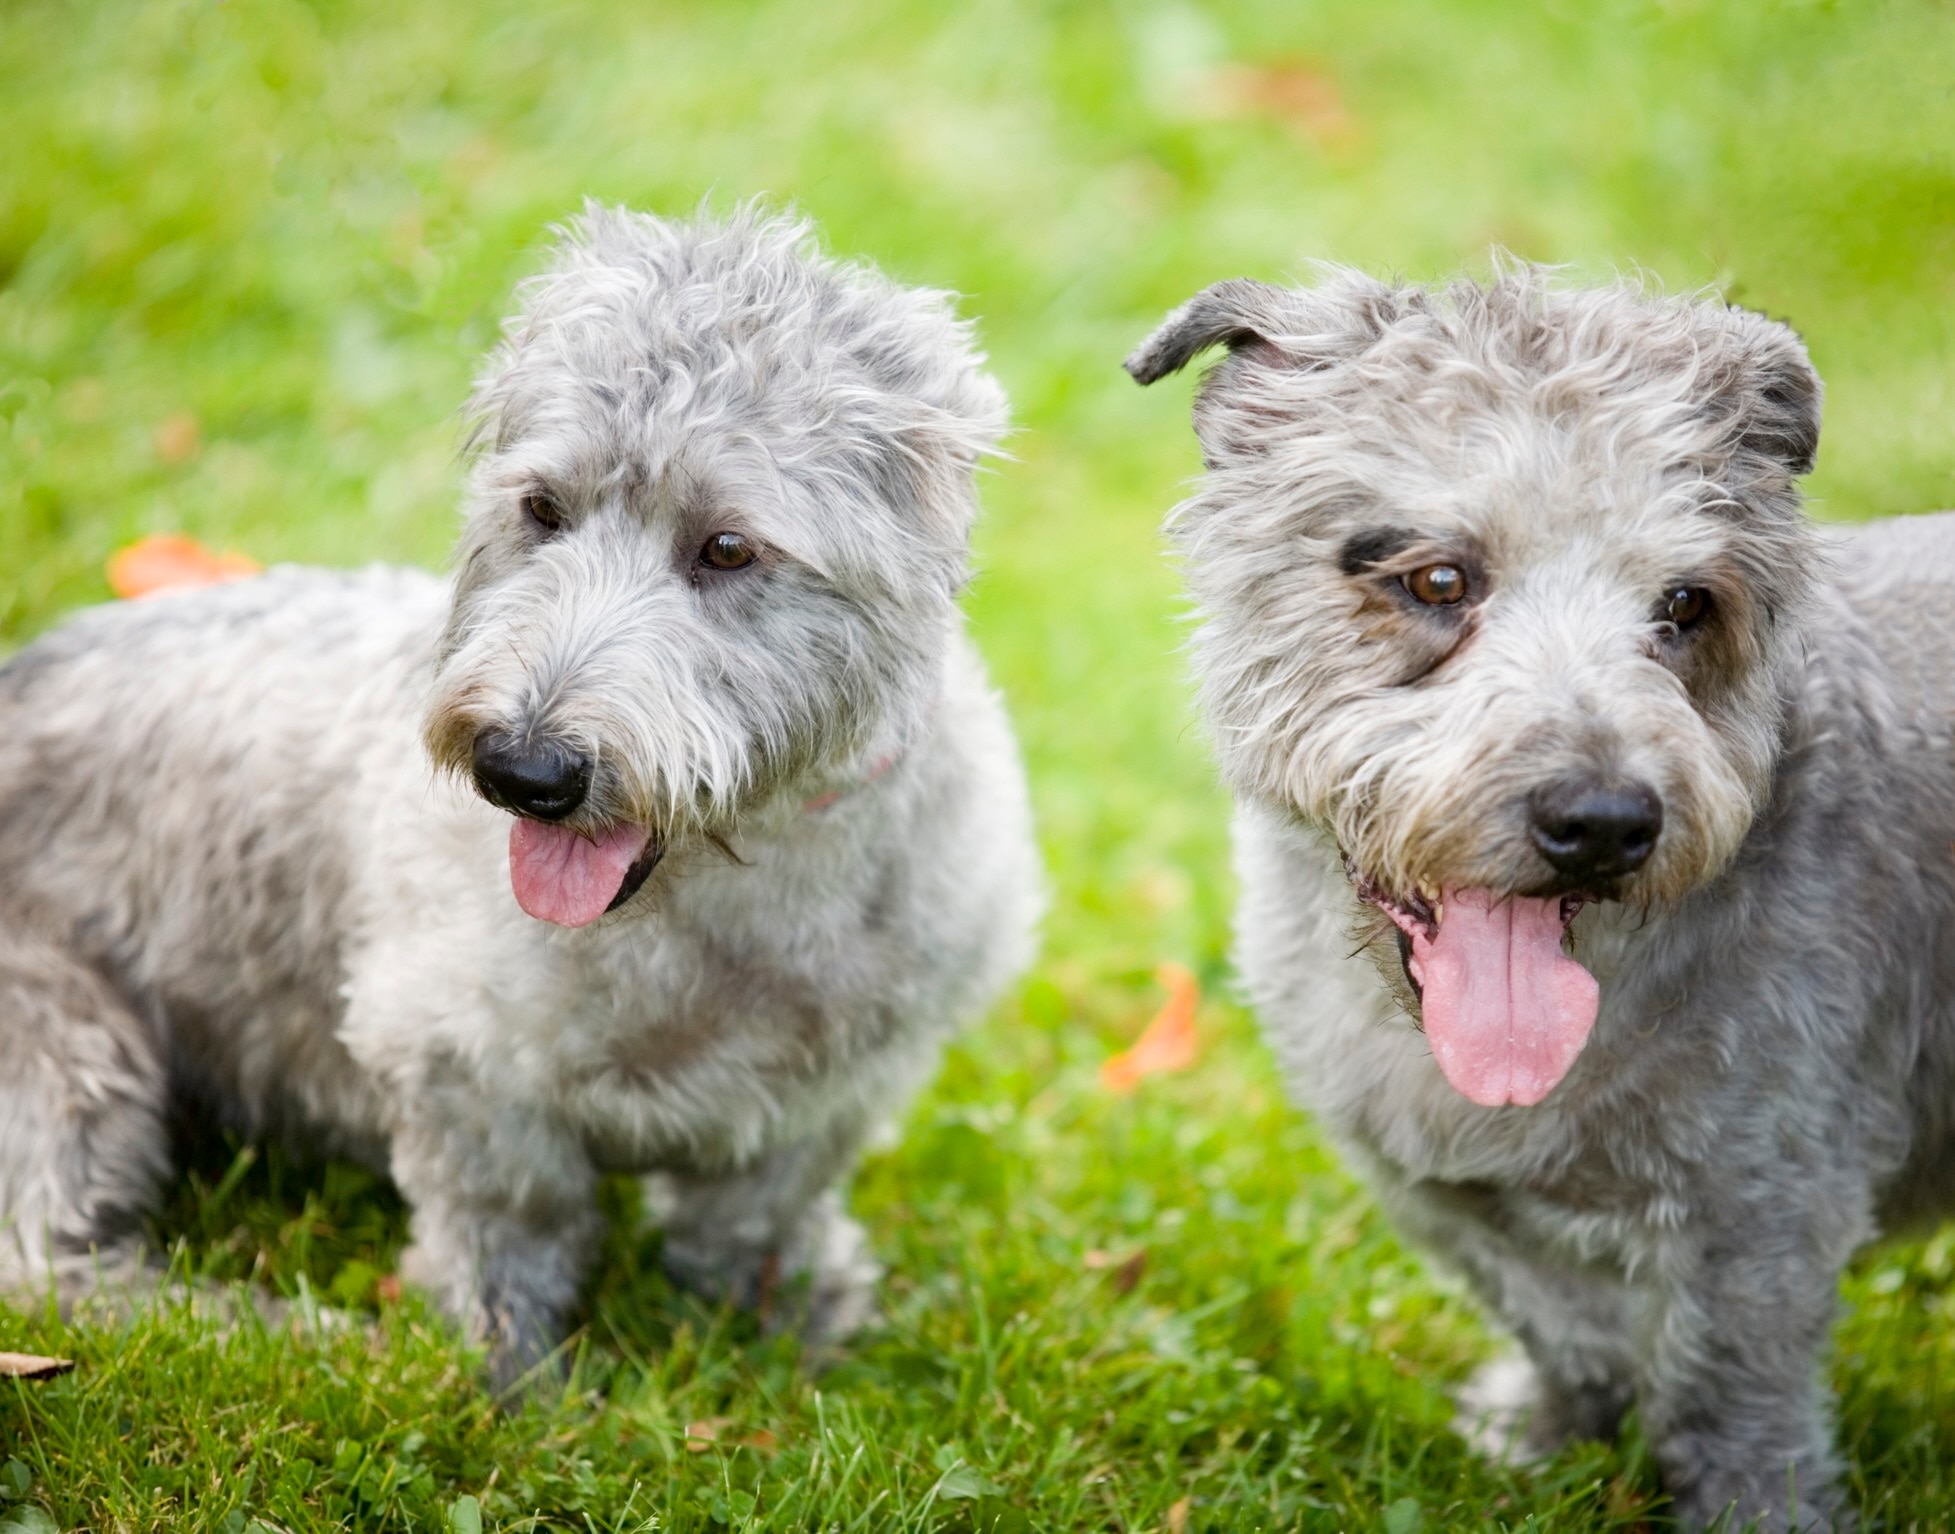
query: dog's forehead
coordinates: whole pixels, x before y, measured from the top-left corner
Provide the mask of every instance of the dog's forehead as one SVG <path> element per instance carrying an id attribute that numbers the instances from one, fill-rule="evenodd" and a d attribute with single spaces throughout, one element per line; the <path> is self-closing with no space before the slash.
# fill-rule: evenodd
<path id="1" fill-rule="evenodd" d="M 1449 463 L 1434 466 L 1420 500 L 1438 522 L 1460 529 L 1491 556 L 1510 562 L 1537 561 L 1571 553 L 1586 559 L 1654 550 L 1666 556 L 1705 557 L 1727 543 L 1737 529 L 1731 517 L 1718 515 L 1716 489 L 1692 468 L 1622 443 L 1596 444 L 1554 423 L 1523 419 L 1503 434 L 1468 445 Z"/>
<path id="2" fill-rule="evenodd" d="M 864 335 L 905 329 L 921 312 L 895 289 L 855 278 L 777 241 L 742 251 L 655 243 L 618 250 L 571 247 L 559 268 L 535 279 L 496 359 L 498 371 L 477 388 L 485 407 L 498 413 L 500 446 L 539 431 L 595 425 L 622 439 L 677 421 L 761 433 L 807 428 L 833 415 L 837 396 L 874 389 Z"/>
<path id="3" fill-rule="evenodd" d="M 917 413 L 914 403 L 885 388 L 840 340 L 770 323 L 756 310 L 751 327 L 696 318 L 599 344 L 538 340 L 522 348 L 505 388 L 496 450 L 504 476 L 528 474 L 577 495 L 641 494 L 690 476 L 756 489 L 874 474 L 893 449 L 893 423 L 908 423 Z"/>
<path id="4" fill-rule="evenodd" d="M 498 479 L 535 479 L 573 496 L 593 499 L 617 494 L 640 500 L 676 494 L 696 499 L 702 485 L 724 483 L 734 495 L 760 494 L 801 478 L 822 476 L 863 455 L 864 440 L 838 428 L 838 401 L 861 396 L 862 389 L 838 370 L 817 372 L 791 362 L 746 359 L 741 367 L 710 368 L 698 377 L 650 362 L 616 371 L 608 378 L 575 367 L 541 370 L 506 413 L 504 434 L 497 445 Z"/>
<path id="5" fill-rule="evenodd" d="M 1359 529 L 1387 525 L 1437 546 L 1455 542 L 1502 564 L 1535 563 L 1567 555 L 1587 559 L 1652 555 L 1671 563 L 1712 558 L 1744 533 L 1717 490 L 1694 463 L 1676 427 L 1627 422 L 1607 409 L 1556 408 L 1536 398 L 1435 400 L 1428 392 L 1418 408 L 1352 418 L 1335 431 L 1303 431 L 1277 449 L 1264 473 L 1288 481 L 1306 518 L 1334 537 Z"/>
<path id="6" fill-rule="evenodd" d="M 1363 334 L 1314 355 L 1305 341 L 1245 349 L 1213 370 L 1197 396 L 1197 423 L 1207 414 L 1219 429 L 1222 464 L 1268 455 L 1305 468 L 1340 461 L 1378 471 L 1480 477 L 1496 471 L 1557 476 L 1573 465 L 1595 475 L 1664 474 L 1729 453 L 1732 421 L 1744 405 L 1744 354 L 1728 312 L 1712 306 L 1653 302 L 1615 291 L 1538 293 L 1504 284 L 1443 303 L 1419 293 Z"/>

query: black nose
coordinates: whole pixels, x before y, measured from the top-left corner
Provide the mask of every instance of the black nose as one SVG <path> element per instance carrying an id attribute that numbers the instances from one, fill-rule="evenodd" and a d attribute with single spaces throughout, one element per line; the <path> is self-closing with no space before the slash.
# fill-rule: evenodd
<path id="1" fill-rule="evenodd" d="M 493 727 L 479 732 L 473 745 L 472 772 L 480 793 L 493 804 L 539 821 L 558 821 L 575 811 L 585 798 L 589 787 L 589 761 L 580 752 L 551 740 L 526 740 Z"/>
<path id="2" fill-rule="evenodd" d="M 1649 786 L 1635 782 L 1599 785 L 1591 781 L 1565 783 L 1542 794 L 1533 805 L 1531 833 L 1535 845 L 1572 890 L 1590 888 L 1633 872 L 1649 859 L 1662 829 L 1662 801 Z"/>

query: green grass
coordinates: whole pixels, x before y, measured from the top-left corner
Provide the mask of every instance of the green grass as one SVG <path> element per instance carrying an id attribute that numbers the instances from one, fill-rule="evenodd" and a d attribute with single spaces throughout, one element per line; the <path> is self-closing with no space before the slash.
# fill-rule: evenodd
<path id="1" fill-rule="evenodd" d="M 886 1326 L 820 1372 L 657 1277 L 654 1236 L 614 1239 L 561 1391 L 498 1415 L 465 1352 L 416 1302 L 376 1299 L 403 1233 L 399 1202 L 364 1175 L 206 1145 L 158 1229 L 189 1269 L 351 1308 L 374 1324 L 312 1338 L 164 1312 L 116 1332 L 0 1310 L 0 1347 L 72 1354 L 78 1370 L 47 1385 L 0 1384 L 0 1526 L 115 1530 L 388 1528 L 639 1529 L 1164 1530 L 1288 1529 L 1631 1528 L 1662 1521 L 1654 1478 L 1636 1436 L 1520 1474 L 1478 1464 L 1446 1430 L 1449 1388 L 1491 1344 L 1460 1298 L 1401 1248 L 1279 1085 L 1248 1017 L 1227 1003 L 1225 810 L 1186 698 L 1175 587 L 1155 527 L 1195 463 L 1182 386 L 1136 391 L 1115 364 L 1167 307 L 1219 276 L 1295 274 L 1320 255 L 1425 277 L 1482 264 L 1491 242 L 1593 273 L 1640 264 L 1675 286 L 1712 281 L 1801 326 L 1829 383 L 1828 432 L 1811 490 L 1827 516 L 1955 505 L 1955 17 L 1945 4 L 1216 0 L 1211 4 L 751 0 L 518 7 L 495 0 L 134 0 L 90 6 L 11 0 L 0 12 L 0 646 L 104 596 L 103 556 L 142 531 L 180 528 L 267 559 L 440 561 L 453 529 L 455 406 L 546 226 L 588 194 L 673 212 L 761 191 L 799 202 L 838 248 L 967 295 L 1022 427 L 991 477 L 972 616 L 1026 741 L 1055 897 L 1043 963 L 958 1049 L 854 1195 L 890 1268 Z M 1854 1270 L 1834 1369 L 1856 1494 L 1882 1528 L 1945 1528 L 1955 1516 L 1955 1241 L 1876 1251 Z M 1144 1022 L 1160 959 L 1190 963 L 1210 986 L 1202 1064 L 1121 1100 L 1100 1092 L 1096 1065 Z M 715 1446 L 687 1450 L 687 1422 L 729 1418 Z"/>

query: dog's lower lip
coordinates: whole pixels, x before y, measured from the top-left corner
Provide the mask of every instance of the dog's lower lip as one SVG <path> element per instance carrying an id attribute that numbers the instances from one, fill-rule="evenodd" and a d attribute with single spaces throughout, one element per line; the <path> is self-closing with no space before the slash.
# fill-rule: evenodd
<path id="1" fill-rule="evenodd" d="M 1413 954 L 1413 946 L 1410 938 L 1402 929 L 1394 928 L 1402 969 L 1408 985 L 1419 999 L 1423 1001 L 1423 988 L 1418 980 L 1413 975 L 1410 967 Z"/>
<path id="2" fill-rule="evenodd" d="M 1425 941 L 1437 943 L 1445 915 L 1445 902 L 1413 896 L 1402 902 L 1394 900 L 1369 881 L 1358 877 L 1355 881 L 1359 899 L 1379 909 L 1390 918 L 1401 971 L 1417 1005 L 1412 1014 L 1415 1026 L 1424 1030 L 1423 1011 L 1426 999 L 1425 988 L 1413 971 L 1416 944 L 1405 924 L 1409 920 L 1422 927 Z M 1560 896 L 1561 937 L 1564 949 L 1569 951 L 1571 923 L 1583 907 L 1603 897 L 1583 893 Z M 1542 898 L 1516 895 L 1522 899 Z"/>
<path id="3" fill-rule="evenodd" d="M 1410 971 L 1415 946 L 1405 924 L 1409 921 L 1424 928 L 1427 940 L 1435 940 L 1446 910 L 1443 900 L 1414 893 L 1400 899 L 1386 893 L 1383 886 L 1362 873 L 1347 853 L 1344 857 L 1346 872 L 1359 899 L 1390 916 L 1403 972 L 1415 996 L 1423 1000 L 1423 988 Z M 1513 892 L 1523 898 L 1552 898 L 1559 893 L 1561 903 L 1560 914 L 1566 942 L 1568 928 L 1583 907 L 1615 898 L 1611 893 L 1594 891 L 1558 892 L 1532 897 L 1523 892 Z"/>
<path id="4" fill-rule="evenodd" d="M 628 868 L 617 893 L 606 907 L 607 912 L 616 910 L 638 892 L 663 857 L 663 840 L 654 832 L 648 838 L 645 849 Z"/>

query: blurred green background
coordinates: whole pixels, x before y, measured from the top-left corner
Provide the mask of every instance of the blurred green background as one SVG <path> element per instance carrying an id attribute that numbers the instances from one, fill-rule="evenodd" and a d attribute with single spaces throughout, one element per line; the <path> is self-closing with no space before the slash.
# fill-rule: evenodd
<path id="1" fill-rule="evenodd" d="M 622 1239 L 594 1300 L 583 1373 L 561 1399 L 501 1418 L 486 1409 L 456 1346 L 415 1307 L 381 1307 L 373 1339 L 316 1345 L 216 1331 L 189 1314 L 109 1335 L 0 1311 L 0 1345 L 56 1344 L 85 1358 L 67 1383 L 0 1390 L 1 1507 L 94 1527 L 445 1527 L 466 1492 L 489 1526 L 1221 1528 L 1635 1525 L 1658 1504 L 1640 1449 L 1577 1451 L 1535 1477 L 1477 1466 L 1444 1431 L 1447 1385 L 1488 1345 L 1458 1300 L 1398 1249 L 1279 1090 L 1249 1021 L 1227 1003 L 1225 818 L 1177 654 L 1186 631 L 1156 527 L 1196 466 L 1182 381 L 1142 393 L 1117 363 L 1168 307 L 1221 276 L 1300 277 L 1318 257 L 1421 278 L 1484 267 L 1494 244 L 1592 276 L 1642 267 L 1673 288 L 1713 283 L 1803 332 L 1830 391 L 1814 499 L 1821 516 L 1858 517 L 1955 505 L 1955 11 L 1946 3 L 1492 3 L 1488 0 L 1302 0 L 593 4 L 252 0 L 0 4 L 0 649 L 105 595 L 104 556 L 141 532 L 179 529 L 267 560 L 441 562 L 454 527 L 456 407 L 550 224 L 591 196 L 675 214 L 762 193 L 813 215 L 832 249 L 965 295 L 1019 424 L 988 481 L 971 615 L 1025 739 L 1055 894 L 1045 959 L 1018 995 L 970 1038 L 857 1194 L 893 1270 L 889 1327 L 826 1377 L 660 1286 L 644 1248 Z M 1863 1262 L 1837 1368 L 1859 1495 L 1894 1527 L 1946 1524 L 1955 1444 L 1955 1255 L 1945 1239 Z M 368 1304 L 400 1236 L 385 1190 L 222 1147 L 159 1230 L 198 1268 Z M 1160 959 L 1190 963 L 1210 985 L 1203 1064 L 1121 1101 L 1098 1090 L 1095 1065 L 1146 1020 Z M 688 1411 L 775 1436 L 773 1448 L 685 1452 Z"/>

